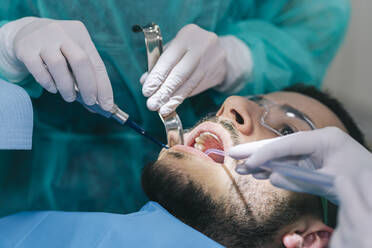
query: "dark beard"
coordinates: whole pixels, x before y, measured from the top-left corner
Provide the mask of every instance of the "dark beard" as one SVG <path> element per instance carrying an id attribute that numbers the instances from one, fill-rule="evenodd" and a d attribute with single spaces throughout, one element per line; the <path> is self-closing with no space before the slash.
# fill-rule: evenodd
<path id="1" fill-rule="evenodd" d="M 216 241 L 227 247 L 261 247 L 265 244 L 274 244 L 274 237 L 282 226 L 289 224 L 301 216 L 299 209 L 298 201 L 290 200 L 294 203 L 285 204 L 285 206 L 278 206 L 278 210 L 264 223 L 259 223 L 254 219 L 250 213 L 241 209 L 234 209 L 234 203 L 233 202 L 227 206 L 223 203 L 213 201 L 209 195 L 204 192 L 198 184 L 194 182 L 185 174 L 172 170 L 161 164 L 158 160 L 156 163 L 145 166 L 142 175 L 142 185 L 145 192 L 150 200 L 158 202 L 173 215 L 185 223 Z M 182 159 L 183 154 L 173 155 L 182 156 L 178 159 Z M 280 243 L 277 247 L 282 247 Z"/>

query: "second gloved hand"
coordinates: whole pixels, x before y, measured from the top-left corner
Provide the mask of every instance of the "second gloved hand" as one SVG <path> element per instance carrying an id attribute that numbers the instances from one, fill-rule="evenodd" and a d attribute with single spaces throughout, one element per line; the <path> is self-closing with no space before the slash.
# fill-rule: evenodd
<path id="1" fill-rule="evenodd" d="M 71 102 L 75 100 L 76 96 L 73 82 L 75 78 L 84 102 L 88 105 L 94 105 L 97 100 L 104 110 L 110 110 L 113 106 L 113 94 L 111 84 L 107 74 L 105 66 L 97 50 L 96 49 L 84 24 L 79 21 L 65 21 L 42 18 L 31 17 L 27 17 L 5 24 L 0 31 L 0 71 L 12 81 L 16 82 L 22 80 L 25 76 L 25 72 L 31 73 L 37 82 L 45 89 L 52 93 L 59 92 L 65 101 Z"/>
<path id="2" fill-rule="evenodd" d="M 332 236 L 330 248 L 346 248 L 353 247 L 364 248 L 371 247 L 372 239 L 370 233 L 370 225 L 372 218 L 372 207 L 371 186 L 370 188 L 372 177 L 372 164 L 368 164 L 361 170 L 356 170 L 346 175 L 342 175 L 336 180 L 335 185 L 336 191 L 339 196 L 340 201 L 340 205 L 338 213 L 338 217 L 337 226 Z"/>
<path id="3" fill-rule="evenodd" d="M 141 77 L 141 83 L 143 83 L 143 93 L 145 97 L 149 97 L 147 101 L 147 105 L 150 110 L 158 111 L 163 115 L 169 114 L 175 110 L 177 106 L 183 102 L 185 98 L 189 97 L 221 84 L 225 78 L 226 72 L 226 54 L 224 49 L 221 45 L 218 36 L 214 33 L 205 30 L 193 24 L 191 24 L 182 28 L 167 47 L 152 70 L 149 75 L 145 74 Z"/>
<path id="4" fill-rule="evenodd" d="M 339 129 L 334 127 L 328 127 L 326 128 L 310 131 L 300 132 L 285 136 L 261 141 L 243 144 L 234 147 L 229 151 L 229 155 L 233 158 L 238 159 L 245 159 L 244 163 L 237 167 L 236 171 L 241 174 L 253 174 L 256 178 L 265 179 L 269 178 L 271 183 L 278 187 L 293 191 L 302 192 L 323 196 L 329 200 L 337 204 L 338 197 L 335 189 L 298 181 L 294 178 L 284 176 L 275 172 L 271 173 L 259 170 L 259 166 L 264 164 L 268 161 L 296 156 L 309 156 L 319 168 L 315 171 L 333 176 L 337 179 L 340 176 L 349 174 L 355 171 L 362 170 L 363 167 L 372 165 L 372 154 L 366 149 L 348 135 Z"/>

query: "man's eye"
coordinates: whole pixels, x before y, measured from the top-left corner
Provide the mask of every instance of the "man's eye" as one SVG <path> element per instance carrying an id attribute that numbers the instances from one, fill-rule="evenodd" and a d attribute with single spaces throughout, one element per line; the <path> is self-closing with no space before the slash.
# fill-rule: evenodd
<path id="1" fill-rule="evenodd" d="M 283 136 L 291 134 L 295 132 L 290 126 L 286 125 L 284 125 L 279 131 Z"/>

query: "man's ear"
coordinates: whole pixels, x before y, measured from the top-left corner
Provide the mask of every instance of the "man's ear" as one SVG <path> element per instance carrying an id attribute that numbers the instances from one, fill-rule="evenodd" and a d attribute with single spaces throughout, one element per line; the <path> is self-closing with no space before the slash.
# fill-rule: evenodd
<path id="1" fill-rule="evenodd" d="M 333 229 L 324 224 L 322 221 L 315 219 L 306 219 L 308 220 L 303 220 L 290 230 L 290 231 L 285 233 L 282 237 L 282 244 L 287 248 L 324 248 L 328 246 L 331 236 Z"/>

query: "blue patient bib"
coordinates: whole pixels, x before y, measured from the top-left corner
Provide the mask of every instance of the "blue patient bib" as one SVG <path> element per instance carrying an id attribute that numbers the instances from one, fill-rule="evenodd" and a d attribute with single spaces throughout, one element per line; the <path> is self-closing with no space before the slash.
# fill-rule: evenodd
<path id="1" fill-rule="evenodd" d="M 0 219 L 0 248 L 15 247 L 20 248 L 33 247 L 43 248 L 50 247 L 75 247 L 82 248 L 87 247 L 91 248 L 132 247 L 163 247 L 201 247 L 205 248 L 210 247 L 223 247 L 206 236 L 185 224 L 170 214 L 156 202 L 149 202 L 138 212 L 125 215 L 105 213 L 87 212 L 59 212 L 53 211 L 31 212 L 24 212 L 6 217 Z"/>

